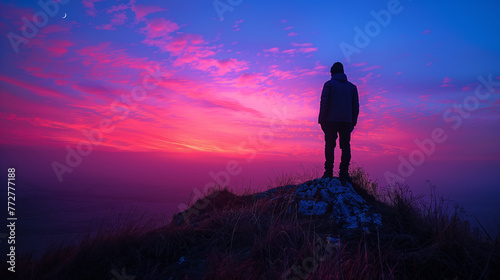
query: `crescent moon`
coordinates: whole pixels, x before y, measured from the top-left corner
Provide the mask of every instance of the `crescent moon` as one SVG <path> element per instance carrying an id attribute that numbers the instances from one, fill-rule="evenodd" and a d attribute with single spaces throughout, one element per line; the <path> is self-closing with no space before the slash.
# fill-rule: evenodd
<path id="1" fill-rule="evenodd" d="M 67 17 L 67 16 L 66 12 L 62 18 L 63 18 L 63 19 Z"/>

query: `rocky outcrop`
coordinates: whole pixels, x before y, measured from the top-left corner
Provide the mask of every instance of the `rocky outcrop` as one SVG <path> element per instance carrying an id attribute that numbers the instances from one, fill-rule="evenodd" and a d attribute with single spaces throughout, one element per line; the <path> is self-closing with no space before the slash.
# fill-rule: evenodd
<path id="1" fill-rule="evenodd" d="M 320 178 L 303 183 L 297 186 L 289 186 L 272 189 L 255 195 L 256 200 L 269 196 L 273 196 L 281 190 L 288 189 L 295 189 L 293 192 L 285 191 L 283 196 L 292 195 L 291 199 L 284 199 L 280 201 L 291 201 L 288 212 L 296 211 L 297 215 L 308 216 L 318 216 L 325 217 L 334 221 L 343 227 L 349 229 L 362 228 L 366 230 L 370 227 L 376 227 L 382 225 L 381 215 L 374 212 L 362 197 L 353 189 L 352 185 L 347 182 L 343 183 L 336 178 Z"/>

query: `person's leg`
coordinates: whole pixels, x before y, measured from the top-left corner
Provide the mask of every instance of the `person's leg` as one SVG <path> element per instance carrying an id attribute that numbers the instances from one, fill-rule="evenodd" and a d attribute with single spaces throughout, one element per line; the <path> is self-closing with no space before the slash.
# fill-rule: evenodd
<path id="1" fill-rule="evenodd" d="M 323 177 L 333 177 L 334 154 L 334 151 L 336 146 L 337 132 L 334 126 L 331 122 L 327 122 L 320 125 L 322 129 L 325 134 L 325 165 L 324 163 L 325 171 Z"/>
<path id="2" fill-rule="evenodd" d="M 349 123 L 344 123 L 339 126 L 339 144 L 341 151 L 341 160 L 339 174 L 339 178 L 349 180 L 350 178 L 348 172 L 349 167 L 351 158 L 351 153 L 350 142 L 352 127 Z"/>

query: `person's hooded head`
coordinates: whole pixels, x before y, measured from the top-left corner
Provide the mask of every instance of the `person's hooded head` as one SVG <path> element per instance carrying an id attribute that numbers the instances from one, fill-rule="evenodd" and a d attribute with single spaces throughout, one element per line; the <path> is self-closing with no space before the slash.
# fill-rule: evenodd
<path id="1" fill-rule="evenodd" d="M 331 70 L 330 70 L 332 77 L 335 74 L 340 73 L 344 73 L 344 71 L 343 64 L 339 62 L 335 62 L 331 68 Z"/>

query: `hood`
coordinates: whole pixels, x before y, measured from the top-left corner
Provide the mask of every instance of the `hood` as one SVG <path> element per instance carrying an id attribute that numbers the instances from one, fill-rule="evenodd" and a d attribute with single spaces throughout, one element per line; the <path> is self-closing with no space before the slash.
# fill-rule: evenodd
<path id="1" fill-rule="evenodd" d="M 333 75 L 332 76 L 332 80 L 335 80 L 341 82 L 347 82 L 347 76 L 343 73 L 337 73 Z"/>

